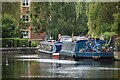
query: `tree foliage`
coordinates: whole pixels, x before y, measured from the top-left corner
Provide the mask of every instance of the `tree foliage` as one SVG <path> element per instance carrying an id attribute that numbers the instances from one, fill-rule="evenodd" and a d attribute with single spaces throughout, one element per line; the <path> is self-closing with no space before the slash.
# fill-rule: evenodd
<path id="1" fill-rule="evenodd" d="M 83 35 L 87 34 L 88 29 L 87 26 L 87 17 L 85 13 L 86 13 L 86 8 L 85 3 L 80 3 L 70 2 L 72 3 L 66 2 L 62 2 L 64 3 L 51 3 L 50 8 L 50 24 L 49 31 L 52 31 L 50 32 L 54 35 L 52 36 L 57 36 L 57 34 L 61 33 L 63 35 L 70 35 L 71 37 L 72 33 L 74 35 Z"/>
<path id="2" fill-rule="evenodd" d="M 14 18 L 18 20 L 20 17 L 20 13 L 21 15 L 20 11 L 20 7 L 21 3 L 19 2 L 2 2 L 2 14 L 4 17 L 4 14 L 8 14 L 12 16 Z"/>
<path id="3" fill-rule="evenodd" d="M 105 2 L 107 3 L 102 3 L 98 2 L 100 3 L 94 2 L 96 3 L 89 3 L 88 6 L 89 8 L 87 10 L 88 22 L 88 26 L 89 32 L 88 33 L 95 36 L 101 36 L 99 35 L 106 33 L 104 32 L 109 32 L 109 33 L 113 31 L 115 34 L 117 30 L 111 30 L 117 26 L 117 25 L 114 21 L 116 20 L 114 20 L 115 18 L 115 14 L 113 17 L 113 14 L 119 13 L 118 12 L 116 5 L 117 7 L 118 5 L 117 1 L 116 3 Z M 111 26 L 114 22 L 114 25 L 116 24 L 116 26 L 112 26 Z"/>
<path id="4" fill-rule="evenodd" d="M 44 31 L 48 33 L 48 34 L 52 34 L 52 35 L 55 39 L 59 33 L 63 34 L 64 35 L 73 35 L 71 34 L 78 35 L 84 35 L 89 34 L 93 36 L 97 36 L 104 35 L 110 37 L 115 34 L 120 34 L 120 3 L 116 2 L 104 2 L 106 3 L 98 2 L 92 2 L 88 3 L 82 2 L 60 2 L 62 3 L 56 2 L 45 2 L 47 3 L 41 2 L 35 2 L 31 4 L 31 9 L 29 13 L 30 13 L 31 22 L 27 24 L 22 22 L 22 19 L 18 20 L 18 17 L 20 17 L 20 13 L 19 3 L 12 3 L 5 2 L 2 6 L 3 16 L 5 15 L 3 14 L 8 14 L 17 20 L 19 28 L 28 27 L 29 25 L 33 25 L 32 31 L 36 33 L 44 32 Z M 9 27 L 14 25 L 9 23 L 11 21 L 8 21 L 8 23 L 4 22 L 4 28 Z M 13 24 L 14 22 L 14 20 L 12 19 L 6 19 L 8 20 L 13 20 Z M 9 26 L 6 26 L 5 24 L 9 24 Z M 15 14 L 16 12 L 17 14 L 17 15 Z M 17 16 L 18 14 L 19 16 Z"/>
<path id="5" fill-rule="evenodd" d="M 75 3 L 71 3 L 65 2 L 67 3 L 51 3 L 50 8 L 50 26 L 49 30 L 51 30 L 51 33 L 55 36 L 60 33 L 66 35 L 71 35 L 72 34 L 74 30 L 75 20 L 76 15 L 75 12 Z"/>
<path id="6" fill-rule="evenodd" d="M 20 34 L 20 30 L 17 26 L 16 20 L 12 17 L 9 15 L 4 15 L 4 17 L 2 19 L 2 38 L 9 38 L 18 37 Z"/>
<path id="7" fill-rule="evenodd" d="M 114 18 L 114 24 L 113 22 L 111 30 L 114 32 L 117 32 L 115 33 L 120 35 L 120 13 L 116 13 L 118 14 L 113 14 Z"/>
<path id="8" fill-rule="evenodd" d="M 21 14 L 20 11 L 20 7 L 21 3 L 19 2 L 2 2 L 2 21 L 1 19 L 2 23 L 2 37 L 5 38 L 19 37 L 23 36 L 22 35 L 20 31 L 20 29 L 22 26 L 23 25 L 19 24 L 19 22 L 21 19 L 20 18 Z"/>
<path id="9" fill-rule="evenodd" d="M 86 35 L 88 31 L 88 25 L 87 27 L 88 18 L 86 14 L 86 8 L 87 10 L 86 3 L 84 2 L 79 2 L 77 3 L 76 4 L 76 20 L 75 31 L 77 35 Z"/>
<path id="10" fill-rule="evenodd" d="M 32 5 L 30 13 L 31 21 L 31 25 L 35 27 L 32 28 L 32 30 L 34 33 L 38 33 L 46 31 L 46 30 L 48 26 L 48 21 L 49 11 L 49 7 L 48 9 L 49 5 L 48 3 L 39 2 L 36 2 L 32 3 L 31 7 Z"/>

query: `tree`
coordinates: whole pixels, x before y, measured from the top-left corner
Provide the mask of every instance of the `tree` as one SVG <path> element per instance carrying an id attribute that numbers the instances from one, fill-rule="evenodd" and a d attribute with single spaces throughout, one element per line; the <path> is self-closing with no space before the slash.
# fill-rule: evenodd
<path id="1" fill-rule="evenodd" d="M 3 18 L 2 16 L 2 38 L 9 38 L 18 37 L 20 33 L 19 34 L 20 30 L 19 28 L 18 30 L 17 24 L 15 19 L 9 15 L 6 14 L 6 16 L 5 14 Z"/>
<path id="2" fill-rule="evenodd" d="M 22 35 L 22 34 L 20 30 L 20 29 L 23 25 L 20 24 L 21 19 L 20 18 L 21 13 L 20 12 L 20 7 L 21 3 L 19 2 L 2 2 L 2 36 L 3 38 L 7 38 L 8 36 L 8 38 L 15 37 L 21 37 Z M 8 30 L 9 32 L 10 33 L 7 32 Z M 11 23 L 13 24 L 10 24 Z"/>
<path id="3" fill-rule="evenodd" d="M 76 5 L 76 17 L 75 30 L 75 34 L 78 35 L 86 35 L 88 31 L 88 25 L 87 27 L 88 18 L 86 14 L 86 3 L 84 2 L 77 2 Z"/>
<path id="4" fill-rule="evenodd" d="M 118 14 L 113 14 L 114 18 L 114 23 L 112 25 L 111 31 L 115 32 L 115 33 L 120 35 L 120 13 L 116 13 Z"/>
<path id="5" fill-rule="evenodd" d="M 54 37 L 55 39 L 57 36 L 57 34 L 62 33 L 60 34 L 67 35 L 73 35 L 71 34 L 75 32 L 75 28 L 76 14 L 76 10 L 75 3 L 71 2 L 73 3 L 65 2 L 63 3 L 49 3 L 51 4 L 50 7 L 50 23 L 49 30 Z"/>
<path id="6" fill-rule="evenodd" d="M 20 7 L 21 3 L 19 2 L 2 2 L 2 14 L 4 17 L 4 14 L 8 14 L 14 18 L 18 20 L 20 17 Z"/>
<path id="7" fill-rule="evenodd" d="M 32 29 L 32 30 L 34 33 L 38 33 L 38 34 L 42 32 L 45 32 L 48 27 L 48 23 L 49 13 L 49 3 L 37 2 L 35 2 L 31 4 L 31 13 L 30 11 L 31 23 L 29 23 L 33 26 Z"/>
<path id="8" fill-rule="evenodd" d="M 100 36 L 100 35 L 105 33 L 106 32 L 111 32 L 112 25 L 111 27 L 112 23 L 113 25 L 114 19 L 113 14 L 118 12 L 117 11 L 116 5 L 118 5 L 117 1 L 116 3 L 111 3 L 107 2 L 105 3 L 101 3 L 93 2 L 95 3 L 90 3 L 89 2 L 87 11 L 88 21 L 88 26 L 89 32 L 88 33 L 94 36 Z"/>

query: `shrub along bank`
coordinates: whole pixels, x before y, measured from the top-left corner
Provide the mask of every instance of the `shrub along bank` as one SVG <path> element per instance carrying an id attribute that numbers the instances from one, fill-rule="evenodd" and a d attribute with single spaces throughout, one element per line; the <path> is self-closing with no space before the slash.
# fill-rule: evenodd
<path id="1" fill-rule="evenodd" d="M 2 41 L 2 47 L 35 47 L 40 43 L 37 41 L 30 41 L 29 39 L 19 38 L 1 38 L 0 41 Z"/>

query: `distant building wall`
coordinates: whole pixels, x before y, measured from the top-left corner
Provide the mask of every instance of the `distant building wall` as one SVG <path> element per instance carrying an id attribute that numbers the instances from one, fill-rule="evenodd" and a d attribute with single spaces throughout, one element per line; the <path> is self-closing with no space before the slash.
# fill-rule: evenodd
<path id="1" fill-rule="evenodd" d="M 31 0 L 22 0 L 21 5 L 21 14 L 22 12 L 21 18 L 23 18 L 23 21 L 26 23 L 30 22 L 30 14 L 29 14 L 31 6 L 31 1 L 33 0 L 29 1 Z M 41 33 L 37 34 L 39 33 L 33 33 L 32 31 L 32 27 L 34 26 L 31 25 L 29 26 L 25 29 L 23 29 L 23 38 L 28 38 L 32 40 L 44 40 L 44 37 L 45 33 Z"/>

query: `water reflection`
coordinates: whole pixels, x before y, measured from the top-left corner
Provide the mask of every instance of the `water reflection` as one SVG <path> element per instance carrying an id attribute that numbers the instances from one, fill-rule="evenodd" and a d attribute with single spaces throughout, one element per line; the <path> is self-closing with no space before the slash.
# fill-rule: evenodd
<path id="1" fill-rule="evenodd" d="M 2 64 L 3 70 L 3 75 L 2 73 L 3 78 L 34 78 L 50 77 L 48 78 L 55 77 L 62 77 L 82 78 L 119 78 L 120 76 L 120 61 L 106 60 L 96 60 L 88 59 L 83 59 L 77 62 L 76 61 L 64 60 L 46 59 L 41 59 L 37 57 L 39 56 L 33 55 L 29 55 L 29 58 L 28 55 L 20 55 L 16 54 L 12 55 L 6 54 L 4 55 L 3 56 L 3 66 Z"/>

